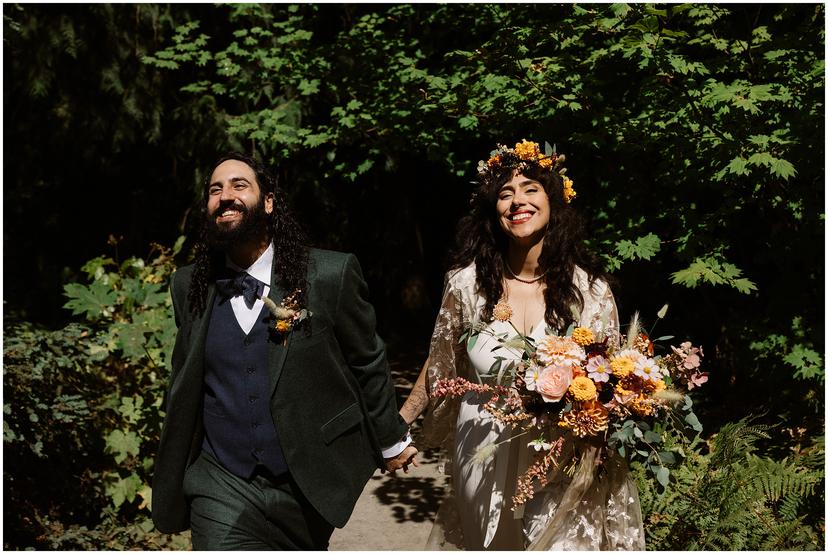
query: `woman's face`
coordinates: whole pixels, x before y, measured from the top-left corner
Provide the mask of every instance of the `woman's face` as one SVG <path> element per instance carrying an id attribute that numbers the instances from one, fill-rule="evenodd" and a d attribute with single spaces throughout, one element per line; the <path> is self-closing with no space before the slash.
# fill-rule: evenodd
<path id="1" fill-rule="evenodd" d="M 535 242 L 543 238 L 550 216 L 550 204 L 548 196 L 541 184 L 517 172 L 507 183 L 503 185 L 498 193 L 496 208 L 500 226 L 511 240 L 517 242 Z"/>

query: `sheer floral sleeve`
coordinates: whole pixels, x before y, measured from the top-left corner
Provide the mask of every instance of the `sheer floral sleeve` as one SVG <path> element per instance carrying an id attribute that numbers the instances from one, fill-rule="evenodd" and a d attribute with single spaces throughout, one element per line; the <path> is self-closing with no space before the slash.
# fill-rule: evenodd
<path id="1" fill-rule="evenodd" d="M 474 314 L 471 302 L 474 283 L 474 267 L 447 273 L 441 306 L 436 320 L 430 346 L 427 373 L 427 386 L 430 398 L 429 407 L 423 426 L 423 442 L 430 447 L 448 447 L 453 439 L 454 428 L 457 417 L 458 399 L 436 398 L 431 394 L 438 380 L 459 377 L 470 378 L 470 365 L 464 344 L 459 343 L 461 336 L 471 325 Z"/>
<path id="2" fill-rule="evenodd" d="M 607 283 L 599 278 L 590 285 L 586 273 L 579 268 L 575 274 L 575 280 L 584 300 L 584 305 L 581 311 L 579 325 L 583 327 L 588 327 L 600 336 L 609 336 L 611 342 L 617 343 L 620 336 L 619 316 L 613 295 Z"/>

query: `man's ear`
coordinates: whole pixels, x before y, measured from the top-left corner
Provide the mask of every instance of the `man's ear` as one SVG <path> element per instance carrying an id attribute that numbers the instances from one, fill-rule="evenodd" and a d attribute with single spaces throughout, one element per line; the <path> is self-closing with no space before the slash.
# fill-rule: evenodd
<path id="1" fill-rule="evenodd" d="M 268 215 L 272 214 L 273 210 L 274 194 L 272 193 L 267 193 L 265 197 L 264 206 L 265 211 Z"/>

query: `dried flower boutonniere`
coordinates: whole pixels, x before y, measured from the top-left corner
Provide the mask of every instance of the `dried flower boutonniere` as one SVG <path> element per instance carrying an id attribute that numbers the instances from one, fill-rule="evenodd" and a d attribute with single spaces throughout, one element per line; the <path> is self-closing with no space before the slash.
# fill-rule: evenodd
<path id="1" fill-rule="evenodd" d="M 312 315 L 307 309 L 299 308 L 298 298 L 302 291 L 297 289 L 285 297 L 279 306 L 271 299 L 263 296 L 262 300 L 273 315 L 275 319 L 273 329 L 281 335 L 285 335 L 290 332 L 293 328 L 304 320 Z"/>

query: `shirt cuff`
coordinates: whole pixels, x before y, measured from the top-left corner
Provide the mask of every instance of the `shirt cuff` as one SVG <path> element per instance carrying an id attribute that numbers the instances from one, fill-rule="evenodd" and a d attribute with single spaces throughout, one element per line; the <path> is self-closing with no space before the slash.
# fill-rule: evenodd
<path id="1" fill-rule="evenodd" d="M 412 443 L 412 438 L 409 432 L 405 437 L 400 441 L 394 445 L 386 449 L 382 449 L 382 456 L 386 459 L 393 458 L 399 455 L 406 447 Z"/>

